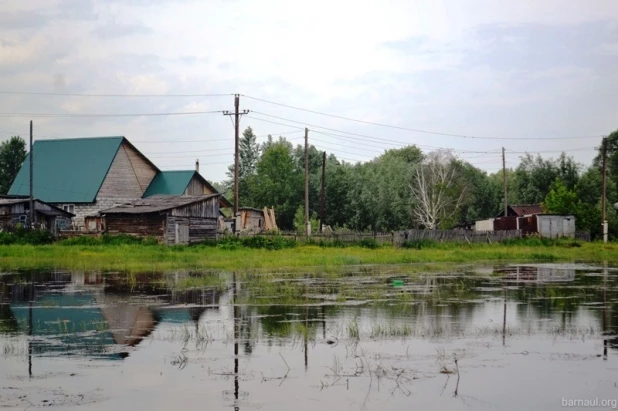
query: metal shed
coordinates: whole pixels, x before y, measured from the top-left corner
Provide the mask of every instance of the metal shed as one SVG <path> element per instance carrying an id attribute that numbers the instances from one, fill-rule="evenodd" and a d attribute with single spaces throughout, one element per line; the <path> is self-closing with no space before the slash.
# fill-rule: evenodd
<path id="1" fill-rule="evenodd" d="M 191 244 L 200 242 L 206 239 L 216 239 L 220 199 L 221 193 L 201 196 L 155 196 L 127 203 L 99 212 L 98 215 L 86 218 L 86 227 L 92 219 L 104 227 L 104 232 L 112 234 L 127 234 L 145 237 L 154 237 L 164 244 Z M 104 222 L 100 224 L 100 217 L 104 217 Z"/>

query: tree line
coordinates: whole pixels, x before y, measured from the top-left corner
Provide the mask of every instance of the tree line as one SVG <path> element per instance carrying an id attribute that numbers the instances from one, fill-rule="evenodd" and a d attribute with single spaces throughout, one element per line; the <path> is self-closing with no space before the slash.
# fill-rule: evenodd
<path id="1" fill-rule="evenodd" d="M 355 164 L 338 159 L 333 153 L 326 157 L 325 208 L 324 225 L 362 231 L 387 231 L 411 228 L 451 228 L 458 224 L 496 216 L 503 210 L 503 172 L 488 173 L 457 157 L 450 150 L 440 150 L 424 154 L 418 147 L 413 145 L 387 151 L 369 161 Z M 601 234 L 601 159 L 600 152 L 589 167 L 582 165 L 563 152 L 558 158 L 545 158 L 539 155 L 525 154 L 517 166 L 506 170 L 508 198 L 509 204 L 541 204 L 548 213 L 573 214 L 576 218 L 577 229 L 590 232 L 595 237 Z M 269 136 L 265 143 L 259 145 L 251 127 L 245 129 L 240 141 L 239 186 L 239 206 L 244 207 L 275 207 L 277 222 L 282 229 L 302 229 L 304 218 L 304 146 L 295 146 L 285 138 Z M 618 130 L 607 137 L 608 150 L 607 211 L 611 235 L 618 238 L 618 218 L 613 206 L 618 200 Z M 315 226 L 319 217 L 322 153 L 311 144 L 308 151 L 310 216 Z M 228 169 L 227 180 L 216 185 L 231 199 L 233 198 L 233 164 Z"/>
<path id="2" fill-rule="evenodd" d="M 370 161 L 355 164 L 338 159 L 333 153 L 326 157 L 325 210 L 324 224 L 334 228 L 345 228 L 361 231 L 387 231 L 411 228 L 451 228 L 458 224 L 496 216 L 503 208 L 503 172 L 488 173 L 457 157 L 450 151 L 444 149 L 424 154 L 417 146 L 387 150 Z M 509 204 L 541 204 L 548 213 L 575 214 L 578 230 L 587 231 L 597 238 L 601 233 L 601 156 L 600 151 L 588 167 L 580 164 L 564 153 L 556 158 L 546 158 L 525 154 L 517 166 L 506 170 Z M 304 219 L 304 146 L 295 146 L 285 138 L 268 136 L 266 143 L 259 144 L 250 126 L 243 133 L 240 143 L 239 183 L 240 207 L 275 207 L 279 228 L 302 230 Z M 618 217 L 613 205 L 618 202 L 618 129 L 607 137 L 607 215 L 611 237 L 618 238 Z M 26 156 L 26 142 L 17 136 L 0 143 L 0 194 L 7 193 Z M 322 157 L 323 153 L 311 144 L 308 151 L 310 216 L 315 230 L 319 215 Z M 228 168 L 227 181 L 213 184 L 229 198 L 233 199 L 233 165 Z"/>

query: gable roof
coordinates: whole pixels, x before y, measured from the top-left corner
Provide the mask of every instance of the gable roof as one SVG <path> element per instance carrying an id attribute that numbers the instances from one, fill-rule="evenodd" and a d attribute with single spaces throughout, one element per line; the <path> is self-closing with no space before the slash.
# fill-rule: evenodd
<path id="1" fill-rule="evenodd" d="M 195 171 L 189 170 L 186 171 L 162 171 L 157 174 L 146 190 L 143 196 L 145 198 L 157 195 L 176 195 L 178 196 L 183 195 L 195 173 Z"/>
<path id="2" fill-rule="evenodd" d="M 180 196 L 158 195 L 152 196 L 148 198 L 133 201 L 113 207 L 109 209 L 99 211 L 98 215 L 111 214 L 144 214 L 157 212 L 161 212 L 214 198 L 222 196 L 220 194 L 208 194 L 210 195 L 194 196 Z"/>
<path id="3" fill-rule="evenodd" d="M 544 211 L 540 205 L 509 205 L 509 208 L 518 216 L 530 215 L 535 214 L 540 214 L 544 213 Z"/>
<path id="4" fill-rule="evenodd" d="M 180 196 L 184 194 L 194 176 L 195 176 L 214 193 L 219 193 L 200 173 L 194 170 L 177 170 L 175 171 L 159 171 L 144 193 L 143 198 L 147 198 L 156 195 L 169 195 Z M 225 207 L 231 207 L 231 203 L 221 195 L 221 205 Z"/>
<path id="5" fill-rule="evenodd" d="M 527 205 L 508 205 L 508 216 L 515 216 L 519 217 L 521 216 L 530 215 L 543 214 L 544 212 L 543 208 L 537 204 L 529 204 Z M 504 210 L 496 216 L 499 217 L 504 217 Z"/>
<path id="6" fill-rule="evenodd" d="M 35 205 L 35 210 L 39 213 L 52 216 L 61 216 L 70 218 L 74 217 L 74 214 L 64 210 L 51 204 L 45 202 L 38 199 L 33 200 L 35 203 L 47 205 L 51 210 L 40 209 Z M 14 197 L 0 196 L 0 207 L 4 206 L 29 203 L 29 198 L 19 197 Z"/>
<path id="7" fill-rule="evenodd" d="M 34 158 L 34 178 L 33 187 L 34 197 L 50 203 L 84 203 L 93 202 L 121 145 L 126 139 L 120 135 L 115 137 L 103 137 L 41 140 L 36 141 L 33 146 Z M 9 191 L 10 195 L 29 195 L 29 163 L 30 153 L 29 153 Z"/>

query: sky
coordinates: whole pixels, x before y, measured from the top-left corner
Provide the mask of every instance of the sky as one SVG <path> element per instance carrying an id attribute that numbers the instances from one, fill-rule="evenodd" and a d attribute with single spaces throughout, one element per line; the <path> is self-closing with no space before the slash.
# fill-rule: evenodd
<path id="1" fill-rule="evenodd" d="M 385 150 L 415 144 L 427 152 L 440 148 L 451 148 L 457 156 L 490 173 L 502 168 L 501 148 L 505 146 L 507 167 L 515 167 L 524 152 L 556 158 L 562 150 L 588 166 L 602 137 L 618 128 L 618 2 L 614 0 L 412 0 L 404 1 L 340 0 L 301 2 L 266 0 L 46 0 L 36 1 L 0 0 L 0 142 L 15 134 L 27 138 L 29 120 L 34 120 L 34 139 L 124 135 L 161 169 L 191 169 L 198 158 L 202 174 L 211 181 L 224 181 L 227 165 L 233 163 L 234 123 L 220 111 L 234 109 L 234 93 L 240 94 L 240 108 L 251 112 L 241 118 L 241 130 L 250 125 L 262 143 L 268 134 L 285 136 L 295 144 L 303 144 L 304 126 L 308 127 L 310 143 L 347 161 L 368 161 Z"/>

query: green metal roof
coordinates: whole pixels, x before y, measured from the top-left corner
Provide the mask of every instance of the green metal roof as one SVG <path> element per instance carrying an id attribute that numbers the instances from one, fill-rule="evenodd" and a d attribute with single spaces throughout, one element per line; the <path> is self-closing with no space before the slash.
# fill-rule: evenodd
<path id="1" fill-rule="evenodd" d="M 34 178 L 33 187 L 34 197 L 46 202 L 57 203 L 85 203 L 94 201 L 121 144 L 125 137 L 106 137 L 42 140 L 36 141 L 33 146 L 34 158 Z M 9 191 L 9 195 L 29 195 L 29 153 Z"/>
<path id="2" fill-rule="evenodd" d="M 144 198 L 156 195 L 183 195 L 191 180 L 196 171 L 191 170 L 186 171 L 162 171 L 157 174 L 148 187 L 143 196 Z"/>

